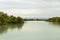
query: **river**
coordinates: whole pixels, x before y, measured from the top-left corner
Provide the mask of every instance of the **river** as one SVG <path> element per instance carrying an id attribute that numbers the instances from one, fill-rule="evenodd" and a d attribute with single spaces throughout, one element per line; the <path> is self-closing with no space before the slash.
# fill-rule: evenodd
<path id="1" fill-rule="evenodd" d="M 15 25 L 8 25 L 7 27 L 7 24 L 5 28 L 3 25 L 2 29 L 0 25 L 0 40 L 60 40 L 60 25 L 58 24 L 51 23 L 42 21 L 27 21 L 24 23 L 25 24 L 21 26 L 23 27 L 18 27 Z M 7 29 L 8 26 L 12 26 L 8 28 Z M 19 25 L 18 24 L 18 26 L 19 26 Z M 17 27 L 14 27 L 15 26 Z"/>

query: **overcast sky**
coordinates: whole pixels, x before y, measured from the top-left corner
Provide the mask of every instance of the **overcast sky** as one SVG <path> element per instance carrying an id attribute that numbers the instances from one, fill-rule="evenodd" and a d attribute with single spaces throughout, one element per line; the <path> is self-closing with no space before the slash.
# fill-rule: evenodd
<path id="1" fill-rule="evenodd" d="M 20 16 L 25 17 L 49 17 L 56 16 L 60 16 L 60 0 L 0 0 L 0 11 L 2 11 L 8 13 L 10 15 Z"/>

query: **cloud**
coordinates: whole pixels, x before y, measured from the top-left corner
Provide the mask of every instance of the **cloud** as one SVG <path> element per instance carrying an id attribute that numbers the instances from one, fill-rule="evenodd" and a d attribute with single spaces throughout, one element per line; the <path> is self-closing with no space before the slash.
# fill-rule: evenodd
<path id="1" fill-rule="evenodd" d="M 45 16 L 46 14 L 46 16 L 49 15 L 51 16 L 53 14 L 54 16 L 57 12 L 58 15 L 60 12 L 60 0 L 0 0 L 0 10 L 5 12 L 9 14 L 14 14 L 12 15 L 17 14 L 40 14 L 41 16 L 41 14 Z"/>
<path id="2" fill-rule="evenodd" d="M 2 2 L 19 2 L 23 0 L 21 0 L 0 0 Z"/>
<path id="3" fill-rule="evenodd" d="M 41 9 L 46 8 L 58 8 L 59 7 L 60 9 L 60 1 L 56 0 L 9 0 L 11 1 L 6 0 L 1 2 L 0 3 L 1 4 L 2 4 L 0 7 L 3 8 L 12 8 L 25 9 L 38 9 L 43 8 Z"/>
<path id="4" fill-rule="evenodd" d="M 43 10 L 37 9 L 9 9 L 11 10 L 7 12 L 9 13 L 13 13 L 16 14 L 14 13 L 21 14 L 38 14 L 43 12 Z"/>

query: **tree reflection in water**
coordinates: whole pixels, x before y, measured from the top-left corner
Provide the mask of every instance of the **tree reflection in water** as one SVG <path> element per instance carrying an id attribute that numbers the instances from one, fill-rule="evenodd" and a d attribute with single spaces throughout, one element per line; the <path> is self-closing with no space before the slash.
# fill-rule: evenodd
<path id="1" fill-rule="evenodd" d="M 16 29 L 21 29 L 24 23 L 20 23 L 22 24 L 12 24 L 0 25 L 0 34 L 7 33 L 8 29 L 13 29 L 18 28 Z"/>
<path id="2" fill-rule="evenodd" d="M 54 22 L 53 25 L 58 26 L 60 26 L 60 22 Z"/>
<path id="3" fill-rule="evenodd" d="M 49 24 L 54 25 L 55 27 L 57 27 L 55 26 L 60 27 L 60 22 L 49 22 Z"/>

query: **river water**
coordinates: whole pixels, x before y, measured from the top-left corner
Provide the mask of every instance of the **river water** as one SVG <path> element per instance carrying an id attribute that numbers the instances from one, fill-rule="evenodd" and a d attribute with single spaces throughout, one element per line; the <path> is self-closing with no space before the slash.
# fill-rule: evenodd
<path id="1" fill-rule="evenodd" d="M 24 24 L 24 25 L 22 25 L 22 27 L 16 27 L 19 26 L 19 25 L 16 26 L 16 25 L 7 25 L 5 27 L 4 26 L 0 26 L 0 40 L 60 40 L 60 25 L 59 24 L 54 24 L 54 23 L 44 22 L 44 21 L 26 21 Z M 8 26 L 12 26 L 8 28 Z M 15 26 L 15 27 L 14 27 Z"/>

